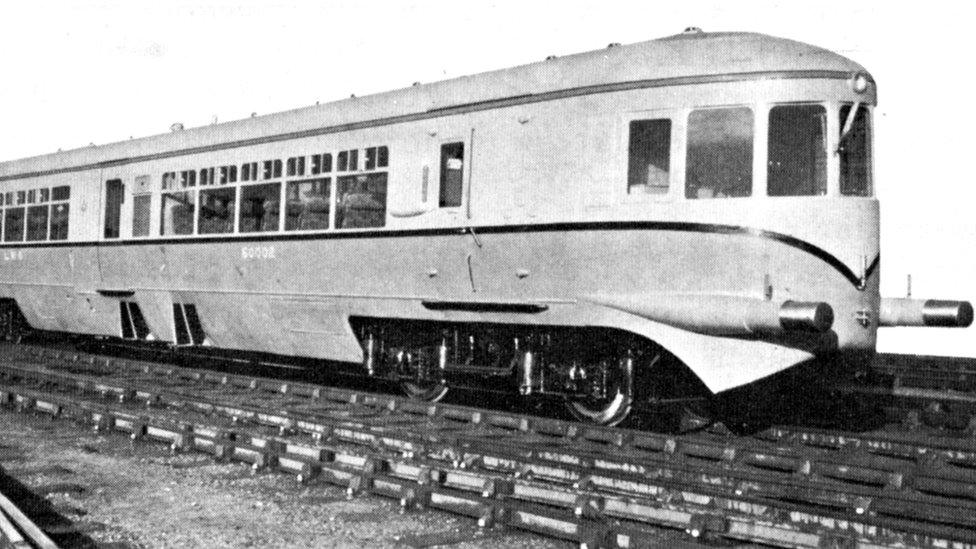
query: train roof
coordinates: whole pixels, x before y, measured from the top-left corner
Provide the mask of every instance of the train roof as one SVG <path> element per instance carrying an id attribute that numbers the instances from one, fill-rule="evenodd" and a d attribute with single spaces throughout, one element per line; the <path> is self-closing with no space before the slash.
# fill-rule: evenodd
<path id="1" fill-rule="evenodd" d="M 92 146 L 0 163 L 0 180 L 45 172 L 170 155 L 181 151 L 192 152 L 231 143 L 245 144 L 285 133 L 297 135 L 317 129 L 440 111 L 468 105 L 505 104 L 505 99 L 533 97 L 569 90 L 590 89 L 626 83 L 740 74 L 790 72 L 844 73 L 867 72 L 861 65 L 828 50 L 796 41 L 755 33 L 733 32 L 708 33 L 691 30 L 680 34 L 628 45 L 612 45 L 604 49 L 548 59 L 544 61 L 437 82 L 234 121 L 97 146 Z"/>

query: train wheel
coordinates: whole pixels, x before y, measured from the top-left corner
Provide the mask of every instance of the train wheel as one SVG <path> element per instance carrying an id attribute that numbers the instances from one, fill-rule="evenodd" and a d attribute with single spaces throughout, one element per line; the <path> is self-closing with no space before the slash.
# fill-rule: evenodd
<path id="1" fill-rule="evenodd" d="M 578 420 L 604 426 L 616 426 L 627 418 L 633 406 L 635 397 L 634 392 L 634 366 L 635 359 L 631 356 L 625 356 L 617 361 L 615 365 L 609 368 L 605 397 L 599 398 L 588 397 L 571 399 L 566 402 L 568 411 Z"/>
<path id="2" fill-rule="evenodd" d="M 427 402 L 438 402 L 445 396 L 448 390 L 447 384 L 439 381 L 430 381 L 428 382 L 401 382 L 400 386 L 403 391 L 409 398 Z"/>

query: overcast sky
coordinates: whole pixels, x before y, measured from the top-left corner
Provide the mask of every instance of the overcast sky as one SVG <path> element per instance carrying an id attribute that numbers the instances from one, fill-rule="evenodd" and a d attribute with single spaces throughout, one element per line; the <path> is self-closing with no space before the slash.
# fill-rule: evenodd
<path id="1" fill-rule="evenodd" d="M 974 88 L 972 18 L 965 2 L 885 2 L 573 1 L 314 1 L 107 1 L 4 2 L 0 8 L 0 51 L 4 76 L 0 80 L 0 160 L 166 132 L 174 121 L 192 127 L 348 97 L 541 60 L 550 55 L 560 55 L 601 48 L 612 42 L 631 43 L 677 33 L 691 25 L 710 31 L 754 31 L 799 40 L 832 49 L 865 65 L 878 81 L 880 104 L 876 113 L 878 194 L 882 201 L 882 295 L 904 295 L 906 274 L 913 274 L 913 296 L 976 299 L 976 179 L 967 169 L 974 156 L 976 113 L 964 103 Z M 882 331 L 881 350 L 976 356 L 976 330 L 903 329 Z"/>

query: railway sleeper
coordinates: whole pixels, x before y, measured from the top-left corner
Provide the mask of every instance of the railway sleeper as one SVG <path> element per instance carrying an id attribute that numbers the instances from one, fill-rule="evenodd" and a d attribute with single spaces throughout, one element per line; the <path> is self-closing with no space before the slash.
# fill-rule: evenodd
<path id="1" fill-rule="evenodd" d="M 492 517 L 502 523 L 584 543 L 600 544 L 614 534 L 614 530 L 601 521 L 595 524 L 577 517 L 574 509 L 569 508 L 559 512 L 550 505 L 535 508 L 531 502 L 519 502 L 507 496 L 501 512 L 489 514 L 482 507 L 480 517 Z M 377 486 L 376 479 L 383 460 L 357 457 L 339 463 L 321 464 L 323 474 L 326 470 L 334 483 L 345 484 L 350 493 L 372 490 Z M 446 508 L 457 502 L 457 495 L 449 496 L 451 488 L 434 486 L 430 493 L 432 505 L 440 505 Z M 588 504 L 591 509 L 602 506 L 604 513 L 611 507 L 607 503 L 613 499 L 602 495 L 598 504 Z M 241 443 L 232 440 L 218 439 L 218 446 L 229 447 L 241 447 Z M 727 516 L 720 523 L 730 525 L 726 535 L 733 534 L 731 525 L 741 524 Z M 742 501 L 730 508 L 734 515 L 742 510 Z M 404 480 L 421 486 L 418 481 L 427 475 L 421 473 L 416 480 Z M 386 487 L 394 486 L 394 481 L 384 480 Z M 410 493 L 400 490 L 398 495 L 402 498 Z M 482 497 L 470 494 L 462 500 L 470 501 L 472 497 Z M 691 525 L 691 517 L 698 516 L 702 513 L 687 514 Z M 750 539 L 763 539 L 753 533 Z M 719 524 L 716 519 L 710 518 L 711 524 Z M 685 495 L 684 500 L 691 501 L 696 500 Z M 692 534 L 696 531 L 695 526 L 689 526 Z M 650 518 L 647 514 L 643 514 L 644 522 Z M 105 413 L 97 413 L 101 417 L 107 417 Z M 442 494 L 438 500 L 433 494 Z M 768 509 L 767 503 L 762 508 Z M 355 463 L 355 467 L 348 464 Z M 768 539 L 763 541 L 777 541 Z"/>
<path id="2" fill-rule="evenodd" d="M 356 468 L 353 468 L 355 471 L 360 472 L 360 473 L 361 475 L 361 471 L 358 470 L 360 469 Z M 606 503 L 604 503 L 604 506 L 606 506 Z M 109 426 L 113 426 L 115 425 L 111 425 Z M 867 508 L 864 509 L 867 510 Z M 604 501 L 606 501 L 605 499 Z"/>

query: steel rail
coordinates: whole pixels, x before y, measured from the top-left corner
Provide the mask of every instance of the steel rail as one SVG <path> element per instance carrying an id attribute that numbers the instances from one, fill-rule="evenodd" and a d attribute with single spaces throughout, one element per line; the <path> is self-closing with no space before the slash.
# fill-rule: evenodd
<path id="1" fill-rule="evenodd" d="M 0 493 L 0 542 L 0 546 L 11 547 L 17 549 L 58 549 L 58 545 L 4 494 Z"/>
<path id="2" fill-rule="evenodd" d="M 218 394 L 239 391 L 253 403 L 255 390 L 268 395 L 314 397 L 315 401 L 372 408 L 374 413 L 349 414 L 339 423 L 314 423 L 290 413 L 271 413 L 235 403 L 229 406 L 191 400 L 185 395 L 167 395 L 154 388 L 119 385 L 120 380 L 94 381 L 58 373 L 17 370 L 17 375 L 34 376 L 49 384 L 59 380 L 125 401 L 138 397 L 148 402 L 179 401 L 183 404 L 278 427 L 283 430 L 304 429 L 309 433 L 328 436 L 416 455 L 427 453 L 434 443 L 431 436 L 411 437 L 375 427 L 399 419 L 401 428 L 409 426 L 410 417 L 473 424 L 477 432 L 466 436 L 454 426 L 448 430 L 425 427 L 425 431 L 452 442 L 444 448 L 454 453 L 454 464 L 486 470 L 506 471 L 571 486 L 555 496 L 552 487 L 514 485 L 510 497 L 535 498 L 550 506 L 581 499 L 583 486 L 599 489 L 573 511 L 580 515 L 596 508 L 598 515 L 613 517 L 615 512 L 626 519 L 637 520 L 619 509 L 634 508 L 635 503 L 620 503 L 629 490 L 641 496 L 666 494 L 680 499 L 690 489 L 706 501 L 727 501 L 739 513 L 718 514 L 730 538 L 762 522 L 763 516 L 741 516 L 743 509 L 759 506 L 769 509 L 771 500 L 782 509 L 784 505 L 775 499 L 805 497 L 835 509 L 861 505 L 847 513 L 826 514 L 829 521 L 866 519 L 868 529 L 887 532 L 888 539 L 900 529 L 925 538 L 925 534 L 908 521 L 878 517 L 878 513 L 899 514 L 919 510 L 919 498 L 878 497 L 879 491 L 852 490 L 850 485 L 845 487 L 848 497 L 838 497 L 837 487 L 819 480 L 799 488 L 793 478 L 778 483 L 764 476 L 739 471 L 748 460 L 736 456 L 750 456 L 773 470 L 782 468 L 788 477 L 817 477 L 826 472 L 807 457 L 799 466 L 742 449 L 717 446 L 706 441 L 594 428 L 550 420 L 539 420 L 515 416 L 440 405 L 421 405 L 393 397 L 370 395 L 306 385 L 142 364 L 137 366 L 125 361 L 105 361 L 73 354 L 74 359 L 102 369 L 122 367 L 143 375 L 163 373 L 168 380 L 215 381 Z M 929 513 L 931 520 L 964 520 L 966 504 L 959 513 L 945 507 Z M 904 487 L 903 476 L 886 473 L 881 477 L 884 490 Z M 785 505 L 794 514 L 817 517 L 822 508 Z M 608 446 L 618 454 L 628 454 L 623 459 L 607 458 L 607 452 L 594 451 L 594 445 Z M 542 451 L 525 442 L 528 436 L 545 437 Z M 647 454 L 634 451 L 650 449 L 666 457 L 655 462 Z M 570 450 L 552 446 L 553 438 L 577 447 Z M 520 437 L 491 436 L 491 429 Z M 129 416 L 114 425 L 131 425 L 134 420 Z M 948 526 L 943 533 L 967 537 Z M 755 531 L 751 540 L 771 542 Z M 960 486 L 969 484 L 956 479 L 945 484 Z M 702 482 L 712 483 L 710 490 L 702 490 Z M 867 482 L 862 476 L 854 475 L 855 482 Z M 832 490 L 831 498 L 816 497 Z M 280 463 L 281 455 L 266 458 Z M 40 360 L 53 358 L 38 352 Z M 971 491 L 961 490 L 965 498 Z M 720 465 L 708 465 L 709 459 Z"/>

